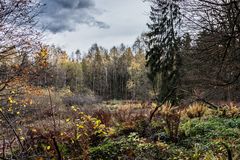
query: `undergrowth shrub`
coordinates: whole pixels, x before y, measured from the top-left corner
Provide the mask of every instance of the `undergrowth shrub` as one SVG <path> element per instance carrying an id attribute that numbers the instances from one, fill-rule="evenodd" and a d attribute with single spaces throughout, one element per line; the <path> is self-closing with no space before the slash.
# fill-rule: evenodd
<path id="1" fill-rule="evenodd" d="M 28 131 L 24 141 L 25 146 L 27 146 L 28 154 L 35 155 L 38 157 L 53 158 L 57 155 L 61 154 L 62 158 L 67 158 L 65 159 L 74 158 L 78 158 L 86 160 L 89 159 L 89 150 L 90 146 L 95 146 L 102 142 L 108 134 L 108 128 L 97 119 L 85 114 L 85 113 L 79 111 L 76 107 L 72 106 L 71 110 L 68 115 L 69 117 L 64 120 L 60 126 L 56 128 L 50 128 L 40 129 L 33 127 Z M 60 147 L 57 150 L 56 146 Z"/>
<path id="2" fill-rule="evenodd" d="M 103 160 L 118 159 L 129 160 L 133 159 L 138 160 L 158 160 L 163 159 L 169 156 L 167 152 L 163 152 L 165 146 L 161 146 L 159 145 L 146 142 L 146 140 L 141 138 L 135 133 L 132 133 L 128 136 L 123 136 L 113 140 L 109 139 L 105 141 L 105 142 L 96 147 L 91 148 L 90 151 L 91 159 L 94 160 Z"/>
<path id="3" fill-rule="evenodd" d="M 89 149 L 90 145 L 95 145 L 99 143 L 106 135 L 107 137 L 108 128 L 103 124 L 102 124 L 101 120 L 99 120 L 83 113 L 84 112 L 80 112 L 79 109 L 73 106 L 72 107 L 73 114 L 74 115 L 70 116 L 74 118 L 69 118 L 65 121 L 73 126 L 72 130 L 73 130 L 71 134 L 72 140 L 75 143 L 79 143 L 83 151 L 83 159 L 88 159 L 89 153 Z M 65 133 L 68 134 L 70 133 Z"/>
<path id="4" fill-rule="evenodd" d="M 184 131 L 185 135 L 189 137 L 194 142 L 208 143 L 210 141 L 208 140 L 217 139 L 223 139 L 232 140 L 238 138 L 240 138 L 239 134 L 240 120 L 240 119 L 227 119 L 215 117 L 213 117 L 206 120 L 192 119 L 181 125 L 181 130 Z"/>
<path id="5" fill-rule="evenodd" d="M 171 105 L 172 104 L 168 102 L 164 104 L 161 109 L 158 113 L 157 116 L 159 116 L 161 121 L 161 118 L 164 122 L 164 127 L 171 141 L 176 142 L 178 138 L 179 133 L 179 129 L 181 117 L 181 112 L 178 108 Z"/>
<path id="6" fill-rule="evenodd" d="M 240 116 L 240 108 L 236 105 L 234 103 L 230 103 L 230 104 L 225 105 L 221 108 L 219 109 L 218 114 L 219 116 L 224 117 L 231 118 L 235 118 Z"/>
<path id="7" fill-rule="evenodd" d="M 113 115 L 114 125 L 116 127 L 118 136 L 119 135 L 128 135 L 133 132 L 137 132 L 141 137 L 146 137 L 147 133 L 149 122 L 148 123 L 148 118 L 150 114 L 149 109 L 141 108 L 143 106 L 139 105 L 136 105 L 131 103 L 131 105 L 125 105 L 120 107 L 113 111 Z"/>
<path id="8" fill-rule="evenodd" d="M 125 106 L 127 107 L 121 107 L 115 110 L 113 113 L 114 118 L 117 123 L 122 123 L 127 122 L 129 123 L 134 122 L 138 120 L 144 119 L 144 118 L 148 117 L 148 115 L 145 111 L 145 110 L 140 109 L 129 106 Z"/>
<path id="9" fill-rule="evenodd" d="M 97 108 L 96 110 L 95 108 L 92 112 L 92 116 L 100 120 L 104 125 L 109 126 L 111 125 L 112 121 L 112 114 L 110 110 L 106 108 Z"/>
<path id="10" fill-rule="evenodd" d="M 188 107 L 185 112 L 188 117 L 191 118 L 199 118 L 203 116 L 207 109 L 206 105 L 205 105 L 201 103 L 194 103 Z"/>

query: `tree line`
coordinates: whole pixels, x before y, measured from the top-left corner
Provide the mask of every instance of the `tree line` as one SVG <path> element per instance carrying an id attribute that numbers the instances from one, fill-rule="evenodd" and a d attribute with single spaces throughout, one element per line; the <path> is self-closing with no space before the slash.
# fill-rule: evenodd
<path id="1" fill-rule="evenodd" d="M 151 83 L 147 76 L 147 69 L 145 66 L 145 53 L 143 48 L 138 47 L 137 43 L 141 43 L 137 41 L 133 47 L 126 47 L 123 43 L 118 47 L 113 47 L 109 50 L 95 44 L 92 45 L 87 54 L 81 56 L 81 52 L 78 50 L 70 55 L 58 47 L 52 46 L 44 46 L 40 53 L 35 58 L 35 64 L 32 69 L 38 74 L 31 74 L 33 75 L 30 79 L 31 84 L 44 87 L 49 86 L 53 86 L 57 89 L 68 87 L 73 92 L 80 94 L 87 94 L 92 93 L 102 97 L 105 99 L 149 99 L 154 94 Z"/>
<path id="2" fill-rule="evenodd" d="M 92 92 L 106 99 L 148 99 L 157 96 L 157 101 L 162 101 L 167 97 L 174 103 L 187 99 L 192 96 L 196 96 L 200 98 L 212 100 L 229 100 L 239 101 L 240 56 L 239 52 L 240 46 L 240 8 L 238 0 L 194 0 L 190 1 L 182 0 L 174 0 L 170 1 L 162 0 L 148 0 L 151 6 L 150 21 L 147 26 L 149 30 L 138 38 L 132 47 L 128 47 L 121 45 L 108 50 L 96 44 L 92 45 L 87 54 L 82 55 L 79 49 L 71 56 L 58 47 L 42 45 L 39 41 L 40 37 L 39 30 L 35 29 L 36 19 L 41 7 L 41 4 L 28 0 L 29 1 L 1 1 L 0 6 L 2 8 L 0 12 L 0 35 L 1 39 L 0 52 L 0 86 L 1 98 L 7 97 L 12 90 L 21 92 L 20 88 L 25 83 L 43 87 L 54 86 L 57 90 L 68 86 L 74 93 L 88 93 Z"/>

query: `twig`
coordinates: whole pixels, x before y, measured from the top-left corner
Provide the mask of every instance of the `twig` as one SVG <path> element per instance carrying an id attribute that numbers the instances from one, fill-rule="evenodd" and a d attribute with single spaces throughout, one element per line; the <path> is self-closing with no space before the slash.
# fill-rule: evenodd
<path id="1" fill-rule="evenodd" d="M 52 116 L 54 128 L 54 131 L 56 131 L 56 124 L 55 115 L 55 111 L 53 105 L 51 94 L 49 87 L 47 87 L 47 89 L 49 94 L 50 108 L 51 106 Z"/>
<path id="2" fill-rule="evenodd" d="M 220 107 L 218 106 L 217 106 L 209 102 L 204 99 L 196 99 L 196 101 L 199 101 L 204 103 L 208 105 L 210 109 L 211 108 L 214 109 L 218 109 Z"/>
<path id="3" fill-rule="evenodd" d="M 163 100 L 160 105 L 157 106 L 151 114 L 149 120 L 150 124 L 154 115 L 157 111 L 169 98 L 169 96 L 170 98 L 175 91 L 177 89 L 175 88 L 170 91 L 172 92 L 169 92 L 169 93 Z"/>
<path id="4" fill-rule="evenodd" d="M 228 160 L 233 160 L 233 157 L 232 152 L 230 148 L 226 143 L 222 142 L 221 144 L 224 146 L 227 151 L 228 156 Z"/>
<path id="5" fill-rule="evenodd" d="M 20 138 L 14 128 L 11 123 L 8 119 L 1 110 L 0 113 L 7 123 L 13 132 L 17 139 L 22 149 L 22 151 L 24 151 L 24 147 L 20 139 Z"/>
<path id="6" fill-rule="evenodd" d="M 58 145 L 54 136 L 52 136 L 53 143 L 55 148 L 57 152 L 57 160 L 62 160 L 61 152 L 60 151 Z"/>
<path id="7" fill-rule="evenodd" d="M 3 142 L 2 155 L 3 157 L 1 158 L 5 159 L 5 153 L 6 143 L 4 135 L 3 138 Z"/>

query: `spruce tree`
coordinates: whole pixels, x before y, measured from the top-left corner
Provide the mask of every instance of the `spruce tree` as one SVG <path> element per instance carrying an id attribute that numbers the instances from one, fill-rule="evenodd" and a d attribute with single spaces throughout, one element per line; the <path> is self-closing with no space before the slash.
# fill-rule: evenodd
<path id="1" fill-rule="evenodd" d="M 149 76 L 151 81 L 155 83 L 154 86 L 158 86 L 158 96 L 157 98 L 160 103 L 167 99 L 173 103 L 177 103 L 177 89 L 180 83 L 179 71 L 180 65 L 180 54 L 179 43 L 180 39 L 178 36 L 178 32 L 180 29 L 181 16 L 179 4 L 179 0 L 151 0 L 151 8 L 150 17 L 151 23 L 147 24 L 150 31 L 146 34 L 148 47 L 146 56 L 147 62 L 147 68 L 148 66 L 150 71 Z"/>

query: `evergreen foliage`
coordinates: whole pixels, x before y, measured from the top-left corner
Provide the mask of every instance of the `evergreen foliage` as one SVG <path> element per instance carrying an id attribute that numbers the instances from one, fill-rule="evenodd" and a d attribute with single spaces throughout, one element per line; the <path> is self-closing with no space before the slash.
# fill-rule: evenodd
<path id="1" fill-rule="evenodd" d="M 146 56 L 147 60 L 147 65 L 150 69 L 149 77 L 153 83 L 157 83 L 159 87 L 158 92 L 159 96 L 157 101 L 162 102 L 166 96 L 172 92 L 170 100 L 173 103 L 175 103 L 177 99 L 177 94 L 176 90 L 180 84 L 179 72 L 180 66 L 180 55 L 179 44 L 180 40 L 178 36 L 178 32 L 180 25 L 181 20 L 180 15 L 180 8 L 178 5 L 178 1 L 154 0 L 150 2 L 152 3 L 150 17 L 151 23 L 147 25 L 150 31 L 146 35 L 148 38 L 148 48 Z M 171 91 L 175 90 L 174 92 Z"/>

